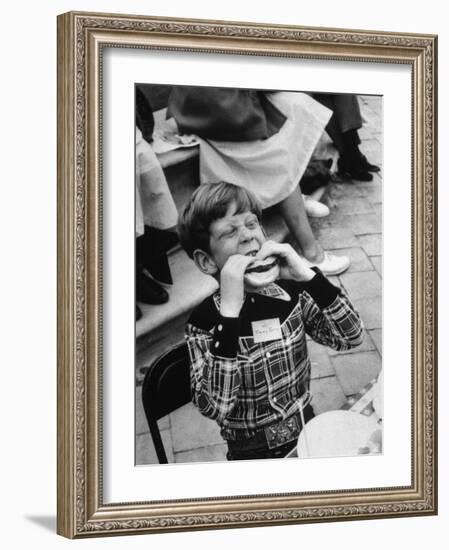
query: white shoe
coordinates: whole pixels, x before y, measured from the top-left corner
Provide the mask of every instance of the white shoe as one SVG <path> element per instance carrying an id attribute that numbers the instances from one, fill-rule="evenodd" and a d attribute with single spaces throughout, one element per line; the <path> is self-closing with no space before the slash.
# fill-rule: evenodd
<path id="1" fill-rule="evenodd" d="M 324 204 L 320 202 L 310 198 L 307 196 L 303 195 L 304 204 L 306 212 L 306 214 L 310 217 L 320 218 L 328 216 L 330 212 L 329 208 Z"/>
<path id="2" fill-rule="evenodd" d="M 324 259 L 320 263 L 316 263 L 310 262 L 304 258 L 305 262 L 311 267 L 318 267 L 324 275 L 337 275 L 342 273 L 348 269 L 350 265 L 350 260 L 348 256 L 336 256 L 327 252 L 324 252 Z"/>

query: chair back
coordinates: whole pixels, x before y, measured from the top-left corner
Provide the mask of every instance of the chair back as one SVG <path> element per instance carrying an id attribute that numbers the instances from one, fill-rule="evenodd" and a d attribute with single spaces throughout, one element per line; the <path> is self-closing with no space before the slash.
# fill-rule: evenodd
<path id="1" fill-rule="evenodd" d="M 165 453 L 156 421 L 191 401 L 190 374 L 190 362 L 187 344 L 182 342 L 161 355 L 150 365 L 144 379 L 142 390 L 142 403 L 158 457 L 160 463 L 168 463 Z"/>

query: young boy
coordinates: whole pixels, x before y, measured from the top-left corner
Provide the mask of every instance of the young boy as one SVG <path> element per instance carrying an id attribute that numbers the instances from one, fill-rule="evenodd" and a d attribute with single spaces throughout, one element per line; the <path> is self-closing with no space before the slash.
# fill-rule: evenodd
<path id="1" fill-rule="evenodd" d="M 314 416 L 309 388 L 311 367 L 306 344 L 306 333 L 318 342 L 340 351 L 359 345 L 363 338 L 363 327 L 359 316 L 344 293 L 328 281 L 317 268 L 312 268 L 288 245 L 267 240 L 261 224 L 261 212 L 255 197 L 243 188 L 229 183 L 202 184 L 194 193 L 179 219 L 180 240 L 186 251 L 202 272 L 213 276 L 219 283 L 219 291 L 206 299 L 193 311 L 186 327 L 186 335 L 191 361 L 191 380 L 193 401 L 203 415 L 216 420 L 228 445 L 228 460 L 283 457 L 294 447 L 303 425 Z"/>

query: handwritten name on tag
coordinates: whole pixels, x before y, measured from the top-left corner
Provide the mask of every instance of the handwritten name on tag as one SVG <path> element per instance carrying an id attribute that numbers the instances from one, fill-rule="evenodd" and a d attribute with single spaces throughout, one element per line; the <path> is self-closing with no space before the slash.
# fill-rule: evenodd
<path id="1" fill-rule="evenodd" d="M 252 322 L 253 338 L 255 343 L 259 343 L 269 341 L 280 339 L 282 338 L 282 333 L 279 318 L 275 318 L 271 319 L 268 319 L 257 321 Z"/>

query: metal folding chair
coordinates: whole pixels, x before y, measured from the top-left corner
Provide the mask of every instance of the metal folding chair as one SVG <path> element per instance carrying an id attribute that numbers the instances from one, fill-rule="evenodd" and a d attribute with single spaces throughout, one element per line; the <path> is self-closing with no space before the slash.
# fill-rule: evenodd
<path id="1" fill-rule="evenodd" d="M 168 463 L 157 421 L 185 404 L 191 402 L 190 373 L 190 362 L 187 345 L 185 342 L 177 345 L 157 358 L 149 367 L 144 379 L 142 390 L 142 401 L 146 417 L 154 444 L 159 463 Z"/>

